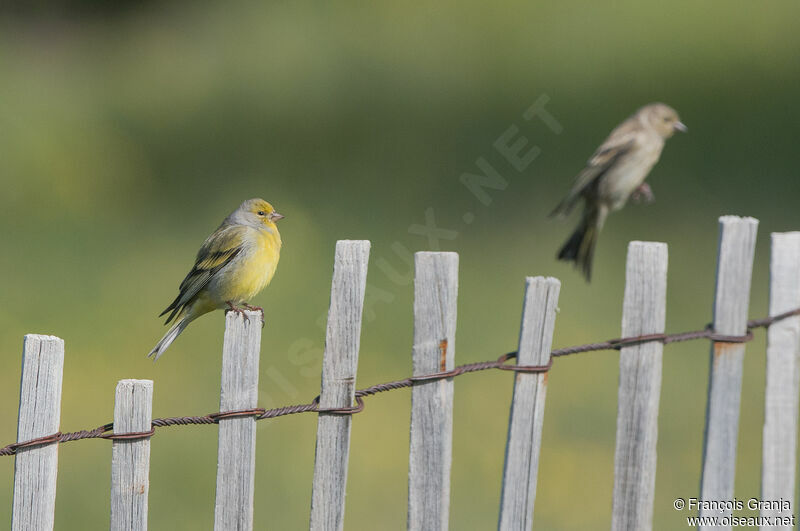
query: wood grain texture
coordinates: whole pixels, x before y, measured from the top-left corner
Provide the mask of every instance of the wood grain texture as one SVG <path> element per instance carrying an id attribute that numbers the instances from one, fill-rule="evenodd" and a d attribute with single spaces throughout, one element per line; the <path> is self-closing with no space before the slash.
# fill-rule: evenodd
<path id="1" fill-rule="evenodd" d="M 445 380 L 417 383 L 413 386 L 410 437 L 408 512 L 407 525 L 408 530 L 432 531 L 448 529 L 449 514 L 450 473 L 452 457 L 452 428 L 453 380 Z M 446 252 L 420 252 L 415 255 L 415 281 L 413 359 L 413 376 L 424 375 L 453 369 L 455 357 L 455 336 L 457 312 L 458 270 L 458 254 Z"/>
<path id="2" fill-rule="evenodd" d="M 111 508 L 110 529 L 114 531 L 146 531 L 148 521 L 149 469 L 150 462 L 150 439 L 128 441 L 122 440 L 112 441 Z M 114 433 L 124 433 L 145 432 L 151 429 L 153 392 L 153 382 L 149 380 L 129 380 L 120 380 L 116 388 L 114 419 Z"/>
<path id="3" fill-rule="evenodd" d="M 763 436 L 761 500 L 787 500 L 793 509 L 795 496 L 798 417 L 798 399 L 800 387 L 800 315 L 771 324 L 767 333 L 765 416 Z M 770 269 L 769 315 L 774 316 L 800 307 L 800 232 L 773 233 Z M 763 509 L 760 516 L 790 516 L 793 511 Z M 762 529 L 788 529 L 792 527 L 762 526 Z"/>
<path id="4" fill-rule="evenodd" d="M 59 431 L 63 367 L 64 363 L 64 341 L 54 336 L 28 334 L 24 339 L 17 440 L 21 442 L 54 434 Z M 58 444 L 51 444 L 19 449 L 15 458 L 14 487 L 12 523 L 12 531 L 24 531 L 31 530 L 44 531 L 53 530 L 56 493 L 58 454 Z"/>
<path id="5" fill-rule="evenodd" d="M 663 343 L 651 342 L 621 348 L 612 517 L 612 530 L 652 530 L 652 523 L 656 470 L 656 447 L 658 431 L 658 414 L 662 375 L 662 363 Z M 621 336 L 626 337 L 663 333 L 665 328 L 668 249 L 665 243 L 633 241 L 628 247 Z"/>
<path id="6" fill-rule="evenodd" d="M 508 431 L 498 528 L 503 531 L 528 530 L 532 527 L 546 393 L 547 373 L 515 373 L 514 386 Z M 549 362 L 561 282 L 554 278 L 528 277 L 526 282 L 518 349 L 517 364 L 527 366 L 545 365 Z"/>
<path id="7" fill-rule="evenodd" d="M 735 465 L 741 393 L 743 358 L 745 350 L 745 343 L 718 343 L 712 343 L 710 359 L 709 385 L 701 482 L 701 499 L 705 501 L 731 501 L 734 495 Z M 752 270 L 758 223 L 757 219 L 723 215 L 720 219 L 720 228 L 713 325 L 718 334 L 743 336 L 746 332 Z M 725 516 L 730 512 L 701 511 L 700 516 Z"/>
<path id="8" fill-rule="evenodd" d="M 253 525 L 254 478 L 255 470 L 256 421 L 253 417 L 223 419 L 219 420 L 219 435 L 215 511 L 215 531 L 250 530 Z M 262 325 L 260 312 L 246 311 L 243 315 L 233 312 L 227 312 L 224 340 L 221 379 L 220 412 L 257 407 L 259 362 Z"/>
<path id="9" fill-rule="evenodd" d="M 323 361 L 320 403 L 321 408 L 352 407 L 354 398 L 364 300 L 370 245 L 370 241 L 337 241 Z M 347 473 L 352 416 L 329 414 L 320 412 L 318 420 L 318 425 L 310 520 L 310 530 L 343 530 Z"/>

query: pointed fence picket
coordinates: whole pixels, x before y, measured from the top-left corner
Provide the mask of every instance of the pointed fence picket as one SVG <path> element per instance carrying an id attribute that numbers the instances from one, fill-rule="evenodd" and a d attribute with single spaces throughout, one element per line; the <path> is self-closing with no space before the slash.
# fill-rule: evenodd
<path id="1" fill-rule="evenodd" d="M 712 339 L 711 360 L 700 500 L 732 500 L 744 347 L 750 327 L 769 325 L 763 438 L 762 499 L 794 501 L 800 371 L 800 315 L 786 314 L 800 307 L 800 233 L 773 234 L 770 276 L 770 315 L 781 320 L 748 324 L 747 313 L 758 220 L 728 216 L 721 217 L 713 327 L 713 332 L 693 332 L 693 337 Z M 458 254 L 422 252 L 415 256 L 413 377 L 384 387 L 411 387 L 411 407 L 407 527 L 411 530 L 443 530 L 449 527 L 450 469 L 454 466 L 452 452 L 454 375 L 497 367 L 497 362 L 477 363 L 482 367 L 460 372 L 455 363 L 458 280 Z M 665 338 L 667 247 L 663 243 L 633 242 L 629 246 L 623 304 L 622 343 L 606 342 L 602 348 L 621 348 L 612 520 L 611 529 L 652 529 L 662 354 Z M 322 388 L 318 401 L 286 410 L 318 412 L 318 431 L 309 523 L 311 530 L 344 530 L 346 486 L 352 415 L 361 409 L 365 395 L 356 393 L 356 379 L 370 242 L 341 240 L 336 247 L 322 374 Z M 560 285 L 557 279 L 537 277 L 526 280 L 516 365 L 503 367 L 515 371 L 498 519 L 499 530 L 532 529 L 549 367 L 558 351 L 551 352 Z M 261 326 L 260 313 L 227 313 L 222 362 L 220 414 L 189 418 L 188 423 L 218 423 L 219 438 L 214 529 L 247 531 L 253 528 L 257 419 L 267 417 L 257 405 Z M 4 448 L 0 455 L 16 454 L 11 530 L 54 529 L 58 443 L 71 439 L 59 433 L 64 342 L 53 336 L 27 335 L 24 344 L 17 444 Z M 123 379 L 117 386 L 113 425 L 93 429 L 88 436 L 112 438 L 111 526 L 113 530 L 143 531 L 148 527 L 149 460 L 152 431 L 170 419 L 152 419 L 153 382 Z M 761 515 L 793 518 L 792 512 L 765 508 Z M 788 520 L 782 520 L 769 528 L 789 528 Z"/>

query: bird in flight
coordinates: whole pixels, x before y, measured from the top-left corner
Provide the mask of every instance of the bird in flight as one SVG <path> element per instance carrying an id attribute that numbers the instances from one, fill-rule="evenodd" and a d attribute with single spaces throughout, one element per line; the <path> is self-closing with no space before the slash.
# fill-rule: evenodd
<path id="1" fill-rule="evenodd" d="M 609 213 L 621 209 L 632 195 L 652 201 L 654 197 L 649 187 L 644 181 L 659 158 L 666 140 L 677 131 L 686 132 L 688 128 L 681 121 L 676 111 L 664 103 L 653 103 L 643 107 L 615 128 L 590 158 L 585 167 L 577 176 L 571 190 L 549 216 L 563 218 L 572 212 L 579 200 L 583 198 L 583 211 L 580 223 L 558 253 L 558 260 L 574 262 L 590 282 L 593 256 L 599 234 Z"/>

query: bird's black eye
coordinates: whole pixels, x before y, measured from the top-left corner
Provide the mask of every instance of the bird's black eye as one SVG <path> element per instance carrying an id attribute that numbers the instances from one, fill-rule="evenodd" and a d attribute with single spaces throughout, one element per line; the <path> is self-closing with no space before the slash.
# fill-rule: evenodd
<path id="1" fill-rule="evenodd" d="M 263 211 L 259 211 L 258 210 L 257 215 L 261 216 L 265 216 L 265 212 Z"/>

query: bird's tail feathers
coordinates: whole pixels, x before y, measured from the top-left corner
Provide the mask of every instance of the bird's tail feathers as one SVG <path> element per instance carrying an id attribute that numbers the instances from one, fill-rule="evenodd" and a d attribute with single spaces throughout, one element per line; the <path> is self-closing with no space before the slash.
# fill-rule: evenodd
<path id="1" fill-rule="evenodd" d="M 148 357 L 153 357 L 154 361 L 158 360 L 159 358 L 171 344 L 183 331 L 193 319 L 188 314 L 176 321 L 173 325 L 151 351 L 148 355 Z"/>
<path id="2" fill-rule="evenodd" d="M 576 267 L 582 271 L 588 281 L 591 281 L 591 275 L 593 256 L 598 237 L 604 223 L 608 210 L 602 206 L 598 208 L 587 207 L 577 228 L 559 251 L 558 256 L 559 260 L 574 262 Z"/>

